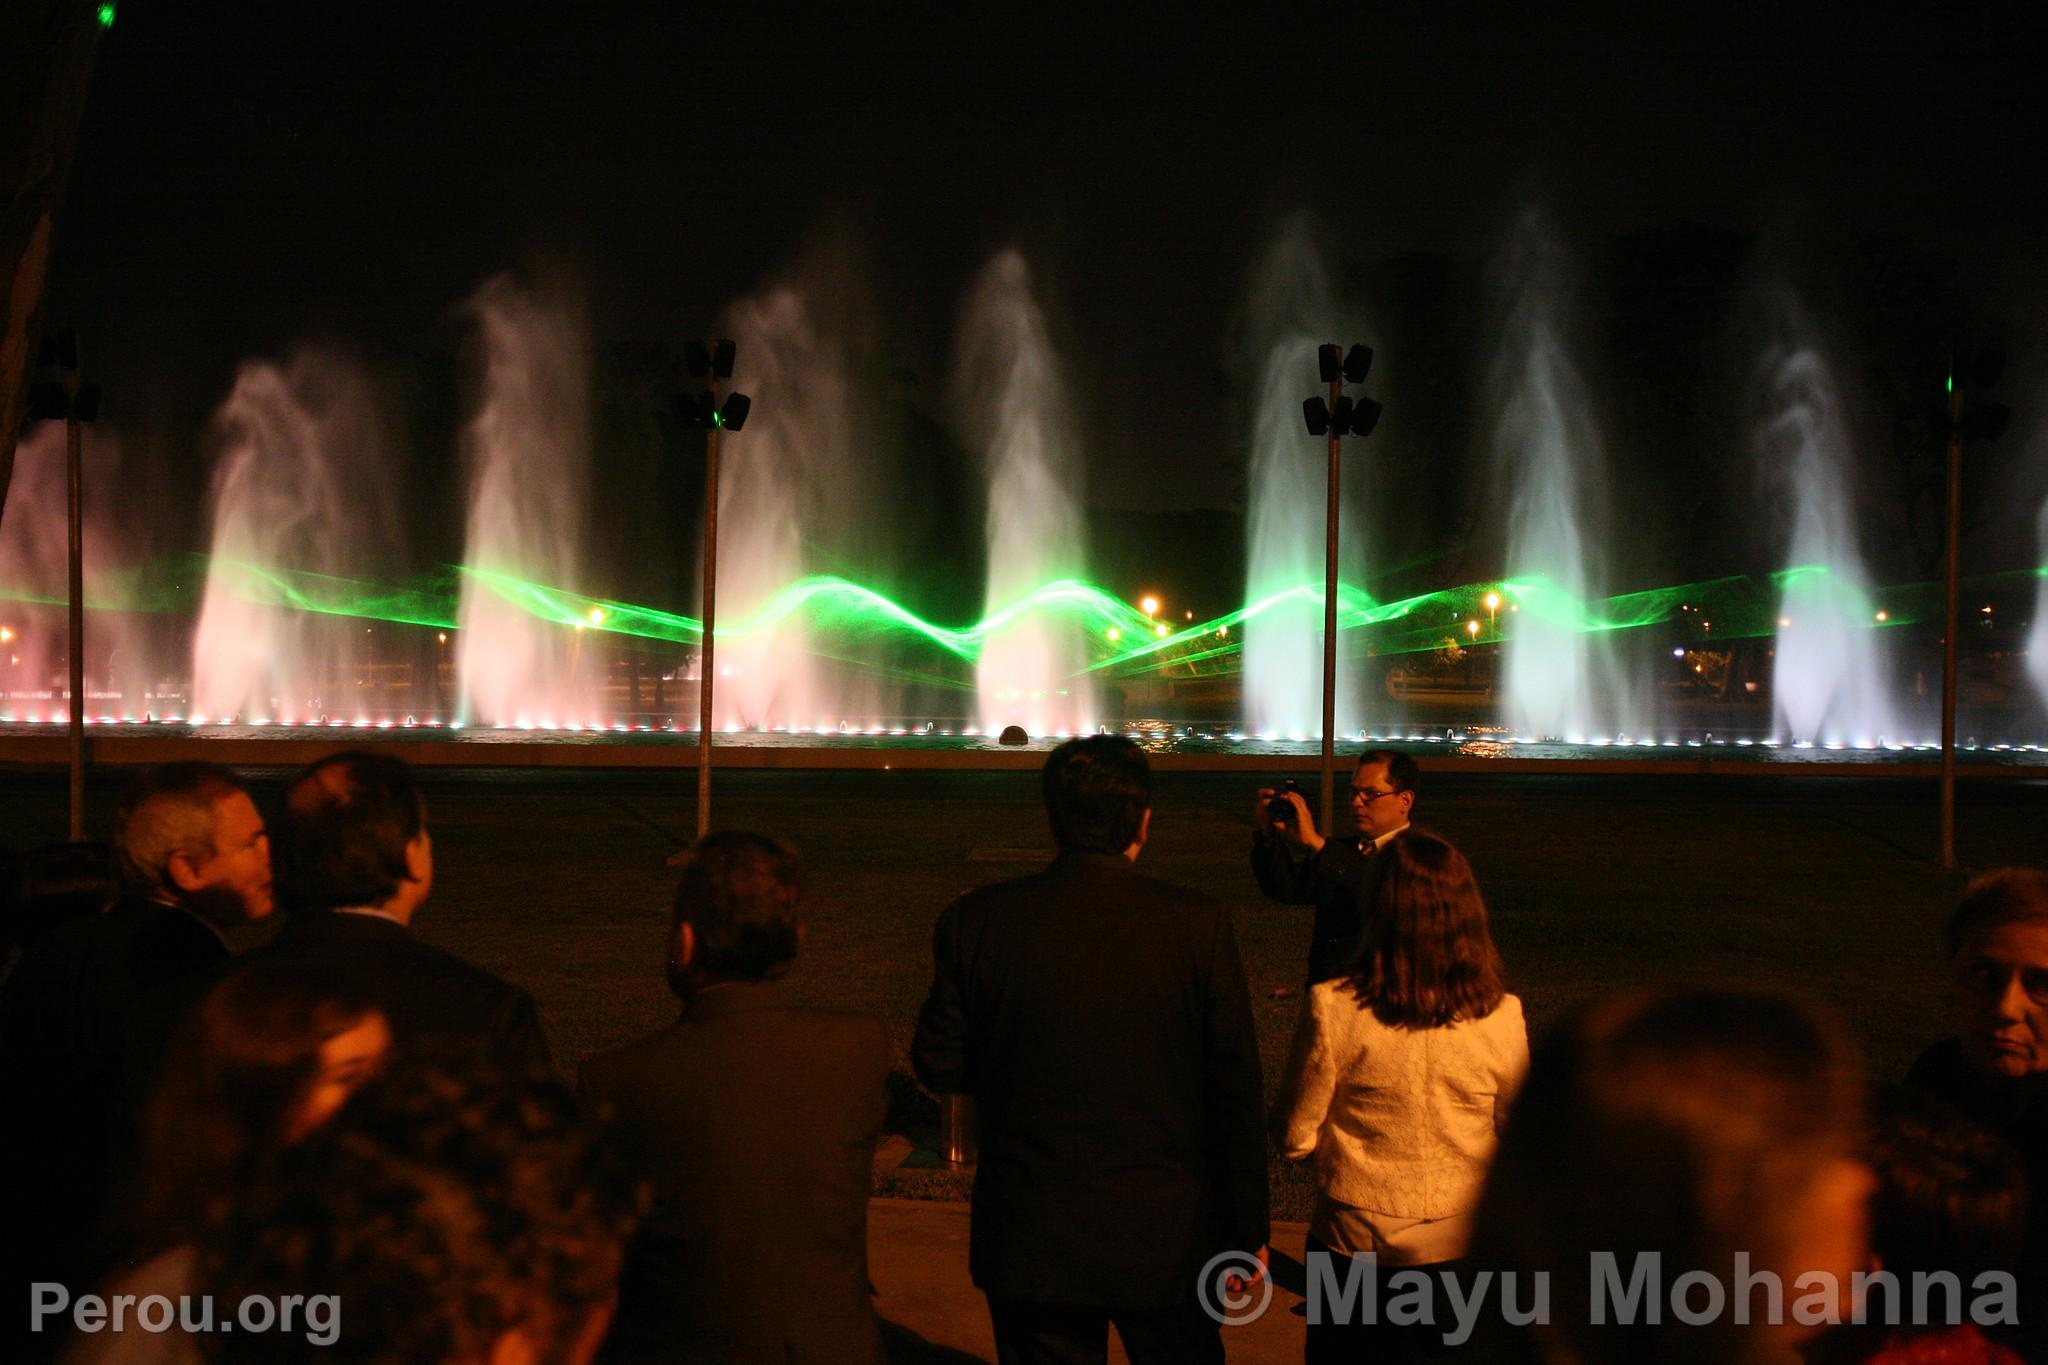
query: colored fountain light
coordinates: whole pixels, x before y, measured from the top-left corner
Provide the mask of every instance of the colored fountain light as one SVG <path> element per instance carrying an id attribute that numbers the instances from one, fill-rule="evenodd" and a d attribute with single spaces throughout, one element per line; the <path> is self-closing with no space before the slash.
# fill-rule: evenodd
<path id="1" fill-rule="evenodd" d="M 801 269 L 726 313 L 756 406 L 743 434 L 731 431 L 721 486 L 717 731 L 746 743 L 988 739 L 1012 723 L 1039 739 L 1104 732 L 1158 744 L 1307 744 L 1320 734 L 1324 445 L 1301 433 L 1297 403 L 1314 346 L 1332 335 L 1371 334 L 1374 319 L 1341 298 L 1305 224 L 1289 223 L 1255 273 L 1245 313 L 1249 509 L 1243 603 L 1203 622 L 1182 602 L 1174 565 L 1146 564 L 1150 591 L 1107 590 L 1089 579 L 1083 489 L 1091 453 L 1037 282 L 1020 254 L 1003 252 L 979 276 L 959 318 L 955 433 L 987 484 L 986 564 L 948 562 L 906 582 L 902 501 L 852 347 L 874 327 Z M 691 735 L 704 631 L 688 577 L 625 573 L 598 495 L 590 352 L 580 303 L 567 291 L 497 279 L 468 301 L 477 382 L 462 398 L 463 545 L 406 544 L 415 451 L 394 444 L 390 397 L 349 357 L 308 347 L 241 366 L 213 418 L 209 553 L 125 559 L 151 540 L 123 521 L 124 454 L 105 423 L 87 433 L 87 722 L 306 731 L 495 729 L 578 738 Z M 1386 483 L 1361 477 L 1340 538 L 1338 734 L 1349 744 L 1585 745 L 1607 751 L 1788 748 L 1845 755 L 1928 752 L 1932 713 L 1924 678 L 1940 584 L 1876 585 L 1855 514 L 1867 476 L 1827 333 L 1782 288 L 1766 292 L 1749 428 L 1785 524 L 1757 526 L 1779 569 L 1656 588 L 1616 580 L 1624 533 L 1603 501 L 1612 480 L 1597 413 L 1611 410 L 1579 361 L 1573 278 L 1553 237 L 1534 216 L 1517 223 L 1493 278 L 1501 319 L 1479 416 L 1490 468 L 1477 545 L 1396 566 L 1367 541 Z M 67 715 L 62 428 L 43 424 L 20 443 L 0 541 L 0 723 L 61 726 Z M 2028 568 L 1969 579 L 1970 637 L 1996 646 L 2048 696 L 2048 571 Z M 1998 756 L 2042 753 L 2028 719 L 1971 715 L 1969 748 Z M 685 562 L 694 527 L 679 522 L 653 553 Z M 1469 548 L 1474 583 L 1427 578 Z M 2036 607 L 2029 650 L 2017 646 L 2029 601 Z"/>

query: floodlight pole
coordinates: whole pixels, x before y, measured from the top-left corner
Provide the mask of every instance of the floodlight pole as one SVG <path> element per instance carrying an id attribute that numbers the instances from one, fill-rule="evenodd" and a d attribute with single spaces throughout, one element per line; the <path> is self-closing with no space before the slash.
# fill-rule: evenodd
<path id="1" fill-rule="evenodd" d="M 1944 584 L 1945 603 L 1941 733 L 1939 845 L 1940 866 L 1946 870 L 1957 867 L 1955 844 L 1955 741 L 1958 671 L 1960 536 L 1961 430 L 1962 394 L 1953 387 L 1949 397 L 1949 434 L 1946 453 L 1946 542 Z"/>
<path id="2" fill-rule="evenodd" d="M 1333 420 L 1329 432 L 1326 507 L 1326 563 L 1324 605 L 1321 762 L 1318 808 L 1326 836 L 1334 827 L 1334 752 L 1339 536 L 1340 431 Z M 1335 415 L 1342 392 L 1342 376 L 1331 379 L 1327 402 Z"/>
<path id="3" fill-rule="evenodd" d="M 70 698 L 69 717 L 69 839 L 81 843 L 85 837 L 84 800 L 85 764 L 84 720 L 85 712 L 83 565 L 82 558 L 82 433 L 75 406 L 80 381 L 75 368 L 66 377 L 67 395 L 75 407 L 66 415 L 68 505 L 68 650 Z"/>
<path id="4" fill-rule="evenodd" d="M 717 415 L 719 394 L 717 378 L 709 378 L 712 416 L 706 432 L 706 465 L 705 542 L 702 580 L 697 801 L 697 836 L 701 838 L 709 831 L 714 682 L 715 678 L 714 637 L 718 488 L 718 463 L 721 428 Z"/>

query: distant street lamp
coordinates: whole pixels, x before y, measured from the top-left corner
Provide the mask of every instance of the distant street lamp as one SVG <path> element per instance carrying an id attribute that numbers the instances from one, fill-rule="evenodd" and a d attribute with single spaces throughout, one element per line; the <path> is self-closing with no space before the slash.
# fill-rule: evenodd
<path id="1" fill-rule="evenodd" d="M 700 838 L 708 831 L 713 720 L 715 586 L 719 448 L 722 431 L 739 432 L 750 413 L 751 401 L 745 394 L 731 393 L 720 402 L 721 381 L 731 378 L 737 350 L 732 340 L 720 340 L 710 347 L 696 340 L 684 343 L 685 367 L 693 378 L 706 381 L 704 388 L 679 394 L 673 399 L 673 411 L 681 426 L 703 428 L 706 433 L 705 545 L 702 584 L 697 813 L 697 833 Z"/>
<path id="2" fill-rule="evenodd" d="M 1303 414 L 1309 435 L 1328 435 L 1328 472 L 1326 502 L 1326 554 L 1322 738 L 1319 809 L 1326 824 L 1331 822 L 1334 776 L 1335 688 L 1338 578 L 1340 440 L 1346 433 L 1362 439 L 1370 435 L 1379 421 L 1383 405 L 1362 395 L 1355 402 L 1341 392 L 1345 383 L 1363 384 L 1375 355 L 1371 348 L 1357 343 L 1345 354 L 1337 344 L 1323 344 L 1318 349 L 1319 376 L 1328 386 L 1327 399 L 1316 395 L 1303 402 Z"/>
<path id="3" fill-rule="evenodd" d="M 1483 600 L 1489 614 L 1488 628 L 1490 633 L 1496 633 L 1496 614 L 1501 602 L 1501 598 L 1498 592 L 1489 591 Z"/>

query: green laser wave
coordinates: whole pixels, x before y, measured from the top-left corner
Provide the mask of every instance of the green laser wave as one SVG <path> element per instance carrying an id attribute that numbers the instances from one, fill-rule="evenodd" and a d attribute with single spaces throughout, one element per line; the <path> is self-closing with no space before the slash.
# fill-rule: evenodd
<path id="1" fill-rule="evenodd" d="M 1200 674 L 1232 671 L 1243 650 L 1241 626 L 1276 611 L 1322 615 L 1322 585 L 1305 584 L 1276 591 L 1210 621 L 1158 633 L 1158 623 L 1135 606 L 1077 578 L 1050 581 L 971 626 L 956 628 L 929 622 L 883 595 L 841 576 L 818 575 L 797 580 L 717 630 L 721 641 L 739 642 L 798 621 L 808 631 L 807 650 L 905 681 L 955 688 L 966 686 L 959 678 L 878 660 L 855 647 L 895 639 L 939 651 L 955 664 L 974 664 L 988 640 L 1034 616 L 1071 620 L 1087 643 L 1089 660 L 1078 672 L 1124 676 L 1169 666 Z M 1367 652 L 1383 655 L 1505 642 L 1522 612 L 1581 634 L 1676 626 L 1696 645 L 1770 635 L 1778 631 L 1788 591 L 1827 568 L 1803 564 L 1765 575 L 1724 577 L 1580 601 L 1539 575 L 1508 576 L 1380 603 L 1356 584 L 1339 585 L 1339 630 L 1360 632 Z M 231 559 L 181 555 L 138 570 L 96 575 L 87 605 L 98 611 L 163 612 L 193 609 L 209 573 L 242 599 L 279 609 L 442 629 L 459 627 L 461 583 L 469 579 L 539 621 L 633 638 L 692 645 L 701 639 L 701 622 L 690 616 L 580 593 L 483 567 L 446 568 L 412 583 L 388 585 Z M 1893 627 L 1937 618 L 1941 609 L 1942 584 L 1922 582 L 1875 588 L 1861 606 L 1871 627 Z M 1977 576 L 1963 582 L 1971 593 L 2020 590 L 2048 574 L 2046 566 Z M 35 606 L 63 606 L 63 597 L 32 590 L 0 590 L 0 599 Z"/>

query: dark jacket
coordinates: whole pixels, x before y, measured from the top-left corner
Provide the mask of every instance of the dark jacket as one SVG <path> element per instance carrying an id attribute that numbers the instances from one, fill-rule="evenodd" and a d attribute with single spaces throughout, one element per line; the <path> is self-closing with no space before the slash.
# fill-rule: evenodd
<path id="1" fill-rule="evenodd" d="M 1344 975 L 1356 961 L 1363 944 L 1364 929 L 1376 903 L 1384 851 L 1365 853 L 1356 838 L 1329 838 L 1316 854 L 1305 853 L 1277 834 L 1255 835 L 1251 853 L 1253 873 L 1264 895 L 1281 904 L 1314 905 L 1315 911 L 1309 946 L 1308 985 Z"/>
<path id="2" fill-rule="evenodd" d="M 629 1253 L 606 1361 L 665 1362 L 683 1360 L 878 1365 L 882 1356 L 867 1270 L 866 1215 L 874 1151 L 884 1120 L 891 1049 L 882 1022 L 872 1017 L 794 1007 L 779 984 L 730 983 L 699 994 L 671 1027 L 584 1063 L 580 1087 L 593 1109 L 609 1114 L 623 1147 L 653 1191 L 653 1206 Z"/>
<path id="3" fill-rule="evenodd" d="M 0 1276 L 81 1282 L 102 1267 L 117 1175 L 134 1165 L 146 1082 L 134 1073 L 135 1020 L 148 1001 L 186 994 L 228 961 L 229 953 L 216 931 L 182 909 L 151 900 L 125 896 L 102 914 L 66 924 L 28 949 L 0 992 L 0 1104 L 10 1116 L 0 1134 Z"/>
<path id="4" fill-rule="evenodd" d="M 1041 874 L 971 892 L 944 911 L 935 934 L 935 976 L 912 1047 L 916 1073 L 930 1089 L 974 1095 L 980 1132 L 969 1257 L 974 1282 L 992 1296 L 1040 1303 L 1159 1309 L 1188 1302 L 1204 1262 L 1223 1249 L 1256 1250 L 1268 1237 L 1267 1166 L 1259 1056 L 1245 980 L 1228 909 L 1217 901 L 1143 876 L 1122 856 L 1068 851 Z"/>
<path id="5" fill-rule="evenodd" d="M 353 977 L 374 990 L 391 1025 L 395 1048 L 413 1058 L 454 1064 L 480 1057 L 515 1071 L 546 1071 L 549 1064 L 548 1048 L 531 994 L 449 952 L 419 940 L 408 927 L 378 915 L 302 910 L 291 915 L 275 939 L 248 960 L 316 964 Z"/>

